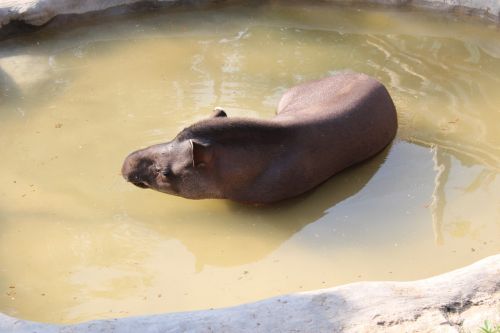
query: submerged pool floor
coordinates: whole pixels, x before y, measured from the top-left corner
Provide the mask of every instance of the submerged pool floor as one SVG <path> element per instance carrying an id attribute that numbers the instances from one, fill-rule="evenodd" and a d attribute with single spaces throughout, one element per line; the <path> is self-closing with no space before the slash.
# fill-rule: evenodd
<path id="1" fill-rule="evenodd" d="M 500 30 L 477 22 L 417 12 L 275 3 L 253 7 L 237 6 L 199 10 L 175 9 L 162 13 L 126 17 L 58 30 L 50 26 L 35 33 L 0 42 L 0 150 L 2 158 L 0 185 L 0 312 L 30 320 L 65 323 L 93 319 L 228 306 L 285 293 L 329 287 L 362 280 L 409 280 L 422 278 L 460 267 L 500 251 Z M 137 188 L 123 181 L 119 171 L 125 155 L 138 148 L 172 139 L 180 129 L 209 115 L 215 106 L 223 106 L 230 116 L 271 118 L 283 91 L 306 80 L 320 78 L 345 69 L 367 73 L 384 82 L 396 102 L 400 126 L 396 141 L 378 157 L 340 174 L 313 192 L 285 203 L 257 208 L 218 200 L 191 201 Z"/>

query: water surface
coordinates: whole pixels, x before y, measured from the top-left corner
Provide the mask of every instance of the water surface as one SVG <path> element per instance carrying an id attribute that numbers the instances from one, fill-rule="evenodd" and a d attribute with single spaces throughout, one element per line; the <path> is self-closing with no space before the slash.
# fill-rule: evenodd
<path id="1" fill-rule="evenodd" d="M 71 26 L 58 32 L 48 27 L 35 33 L 0 42 L 0 147 L 3 171 L 0 175 L 0 312 L 32 320 L 63 323 L 93 319 L 228 306 L 276 295 L 328 287 L 361 280 L 409 280 L 422 278 L 460 267 L 500 251 L 500 108 L 500 33 L 498 28 L 470 20 L 405 11 L 273 3 L 254 7 L 237 6 L 193 10 L 179 9 Z M 387 86 L 397 106 L 400 128 L 395 142 L 377 157 L 337 176 L 313 192 L 291 201 L 267 207 L 256 208 L 219 200 L 191 201 L 137 188 L 124 182 L 119 173 L 123 158 L 134 149 L 169 140 L 184 127 L 209 115 L 214 106 L 223 106 L 230 116 L 271 118 L 280 97 L 287 88 L 310 79 L 320 78 L 347 69 L 364 72 L 379 79 Z"/>

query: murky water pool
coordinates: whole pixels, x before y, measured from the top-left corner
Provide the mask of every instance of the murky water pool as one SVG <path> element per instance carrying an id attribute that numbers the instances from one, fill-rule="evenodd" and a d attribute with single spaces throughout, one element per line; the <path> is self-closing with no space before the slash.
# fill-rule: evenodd
<path id="1" fill-rule="evenodd" d="M 280 294 L 322 288 L 363 280 L 407 280 L 423 278 L 463 266 L 500 251 L 500 30 L 483 23 L 410 11 L 274 3 L 251 7 L 239 6 L 191 10 L 180 8 L 161 13 L 110 19 L 70 26 L 58 32 L 50 27 L 29 35 L 15 37 L 0 43 L 0 149 L 3 167 L 0 177 L 0 312 L 32 320 L 65 323 L 92 319 L 229 306 Z M 337 176 L 313 192 L 282 204 L 257 208 L 218 200 L 192 201 L 136 188 L 120 178 L 121 160 L 132 150 L 171 139 L 182 128 L 209 115 L 214 106 L 223 106 L 231 116 L 272 117 L 279 98 L 286 89 L 301 82 L 325 76 L 347 68 L 372 75 L 385 83 L 397 104 L 400 128 L 397 139 L 384 153 Z"/>

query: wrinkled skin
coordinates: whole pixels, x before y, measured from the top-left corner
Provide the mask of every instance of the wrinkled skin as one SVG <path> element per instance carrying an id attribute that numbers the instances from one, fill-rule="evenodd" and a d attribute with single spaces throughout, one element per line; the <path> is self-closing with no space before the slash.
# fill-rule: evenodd
<path id="1" fill-rule="evenodd" d="M 374 79 L 363 74 L 347 73 L 302 84 L 287 91 L 280 100 L 277 115 L 269 121 L 247 118 L 228 118 L 224 111 L 217 108 L 211 118 L 199 122 L 183 130 L 170 142 L 156 145 L 131 153 L 126 159 L 122 168 L 123 177 L 137 186 L 192 199 L 223 198 L 246 203 L 269 203 L 296 196 L 313 188 L 345 168 L 362 161 L 376 154 L 391 142 L 397 132 L 397 119 L 395 107 L 385 87 Z"/>

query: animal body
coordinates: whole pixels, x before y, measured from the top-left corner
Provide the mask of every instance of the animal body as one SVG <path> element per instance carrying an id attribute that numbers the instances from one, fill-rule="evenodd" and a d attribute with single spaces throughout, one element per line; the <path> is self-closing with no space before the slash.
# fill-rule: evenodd
<path id="1" fill-rule="evenodd" d="M 228 117 L 222 109 L 216 109 L 212 117 L 198 122 L 184 129 L 170 142 L 154 145 L 131 153 L 124 162 L 122 172 L 125 179 L 142 188 L 149 188 L 166 193 L 192 199 L 219 198 L 248 203 L 271 203 L 299 195 L 317 186 L 343 169 L 367 159 L 379 152 L 391 142 L 397 132 L 397 118 L 395 106 L 387 90 L 380 82 L 364 74 L 344 73 L 295 86 L 284 93 L 279 103 L 276 116 L 268 120 Z"/>

